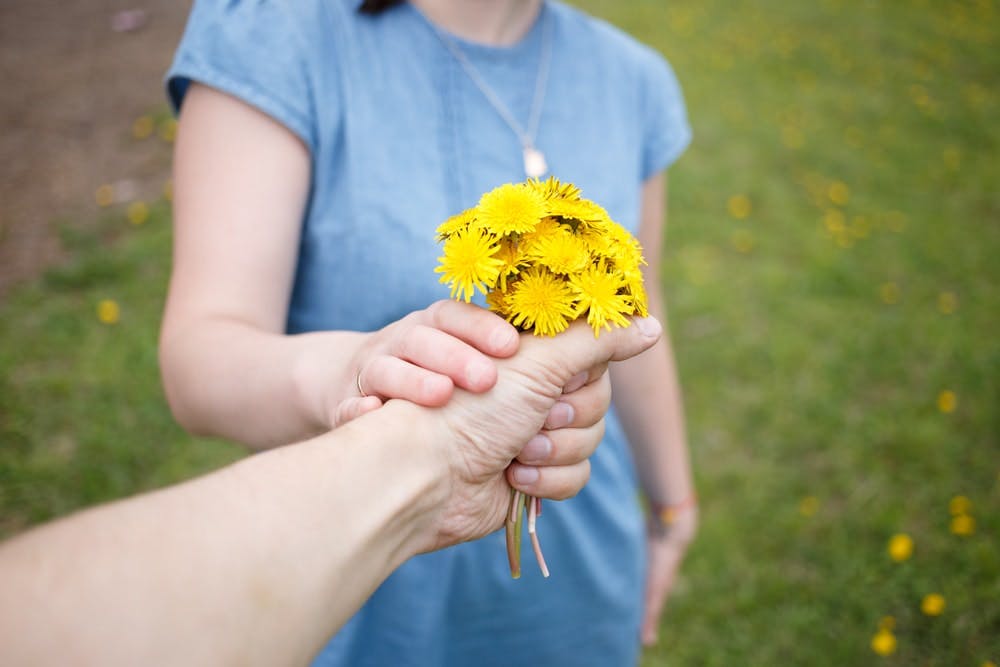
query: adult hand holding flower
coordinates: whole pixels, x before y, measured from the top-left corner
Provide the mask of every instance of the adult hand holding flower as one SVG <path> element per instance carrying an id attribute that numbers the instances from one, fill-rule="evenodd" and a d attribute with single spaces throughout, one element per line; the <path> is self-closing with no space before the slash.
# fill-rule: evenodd
<path id="1" fill-rule="evenodd" d="M 523 336 L 518 354 L 498 362 L 498 382 L 487 399 L 459 388 L 441 412 L 436 432 L 420 440 L 434 443 L 438 454 L 449 466 L 451 483 L 433 491 L 447 498 L 423 548 L 428 550 L 490 534 L 504 522 L 511 486 L 530 496 L 561 499 L 575 495 L 589 478 L 588 458 L 603 437 L 603 419 L 610 403 L 610 389 L 606 371 L 608 362 L 630 358 L 654 345 L 663 331 L 657 320 L 646 317 L 627 329 L 616 329 L 596 341 L 585 323 L 574 323 L 556 340 Z M 574 415 L 570 423 L 554 431 L 544 428 L 554 406 L 565 399 L 564 388 L 582 382 L 583 386 L 572 393 Z M 541 457 L 525 450 L 525 445 L 539 433 L 551 441 L 551 449 Z M 394 401 L 385 405 L 390 413 L 405 407 Z"/>

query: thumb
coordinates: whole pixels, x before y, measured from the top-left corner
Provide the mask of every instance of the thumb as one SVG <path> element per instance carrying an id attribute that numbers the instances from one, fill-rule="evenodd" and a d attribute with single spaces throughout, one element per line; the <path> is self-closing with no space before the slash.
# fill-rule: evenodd
<path id="1" fill-rule="evenodd" d="M 635 356 L 653 346 L 662 336 L 662 326 L 654 317 L 632 319 L 629 327 L 613 327 L 610 331 L 602 330 L 597 338 L 590 326 L 584 321 L 575 321 L 569 328 L 552 339 L 546 339 L 534 336 L 524 336 L 521 345 L 523 355 L 532 357 L 548 368 L 558 373 L 563 384 L 575 375 L 610 361 L 621 361 Z"/>

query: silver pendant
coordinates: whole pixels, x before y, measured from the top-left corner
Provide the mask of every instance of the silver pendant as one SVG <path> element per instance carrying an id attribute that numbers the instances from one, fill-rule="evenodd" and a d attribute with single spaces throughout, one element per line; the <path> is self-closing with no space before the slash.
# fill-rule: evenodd
<path id="1" fill-rule="evenodd" d="M 523 151 L 524 170 L 528 178 L 540 178 L 549 170 L 543 153 L 531 146 L 526 146 Z"/>

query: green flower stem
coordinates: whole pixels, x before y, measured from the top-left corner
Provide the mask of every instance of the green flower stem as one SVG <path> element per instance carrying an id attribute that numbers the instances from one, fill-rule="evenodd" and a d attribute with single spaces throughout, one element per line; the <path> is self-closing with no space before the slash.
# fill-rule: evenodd
<path id="1" fill-rule="evenodd" d="M 512 489 L 511 505 L 506 519 L 506 536 L 508 559 L 512 578 L 519 579 L 521 575 L 520 558 L 520 551 L 523 521 L 524 517 L 523 509 L 525 500 L 525 496 L 522 492 Z"/>

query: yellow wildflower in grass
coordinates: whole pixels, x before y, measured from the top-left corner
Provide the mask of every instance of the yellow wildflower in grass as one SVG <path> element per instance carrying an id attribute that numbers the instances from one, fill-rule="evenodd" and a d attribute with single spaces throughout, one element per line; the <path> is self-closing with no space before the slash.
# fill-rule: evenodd
<path id="1" fill-rule="evenodd" d="M 142 201 L 135 201 L 128 206 L 127 213 L 127 218 L 130 223 L 136 226 L 143 224 L 149 219 L 149 209 L 147 204 Z"/>
<path id="2" fill-rule="evenodd" d="M 152 117 L 148 115 L 142 115 L 133 122 L 132 129 L 132 134 L 135 139 L 140 140 L 147 138 L 151 135 L 154 129 L 154 121 Z"/>
<path id="3" fill-rule="evenodd" d="M 850 193 L 848 186 L 844 183 L 840 181 L 834 181 L 828 188 L 827 194 L 831 202 L 839 206 L 844 206 L 849 202 Z"/>
<path id="4" fill-rule="evenodd" d="M 888 552 L 891 559 L 896 562 L 902 562 L 908 559 L 912 556 L 914 545 L 912 538 L 908 534 L 902 533 L 898 533 L 891 537 L 888 544 Z"/>
<path id="5" fill-rule="evenodd" d="M 957 396 L 954 391 L 948 390 L 942 390 L 937 397 L 937 406 L 940 412 L 947 414 L 954 412 L 957 406 Z"/>
<path id="6" fill-rule="evenodd" d="M 827 230 L 832 234 L 836 234 L 842 232 L 846 229 L 846 218 L 843 212 L 837 209 L 827 209 L 824 215 L 823 222 Z"/>
<path id="7" fill-rule="evenodd" d="M 953 516 L 959 516 L 971 513 L 972 506 L 971 502 L 967 496 L 959 495 L 952 498 L 949 503 L 949 513 Z"/>
<path id="8" fill-rule="evenodd" d="M 522 184 L 505 184 L 482 196 L 477 206 L 445 220 L 435 231 L 444 251 L 435 272 L 443 274 L 439 281 L 451 285 L 451 297 L 469 301 L 477 289 L 485 294 L 488 307 L 519 327 L 539 335 L 554 335 L 567 328 L 572 320 L 585 317 L 596 334 L 613 326 L 628 326 L 631 315 L 648 316 L 648 307 L 641 266 L 645 264 L 641 247 L 635 237 L 611 219 L 601 206 L 580 197 L 580 189 L 552 178 L 542 181 L 531 179 Z"/>
<path id="9" fill-rule="evenodd" d="M 941 595 L 936 593 L 932 593 L 925 596 L 921 603 L 921 611 L 928 616 L 939 616 L 944 610 L 946 605 L 944 597 Z"/>
<path id="10" fill-rule="evenodd" d="M 748 196 L 741 194 L 730 197 L 727 203 L 727 210 L 732 217 L 738 220 L 746 219 L 752 213 L 752 204 Z"/>
<path id="11" fill-rule="evenodd" d="M 895 636 L 891 631 L 884 629 L 880 629 L 873 637 L 870 644 L 873 651 L 880 656 L 888 656 L 892 654 L 896 651 L 897 643 Z"/>
<path id="12" fill-rule="evenodd" d="M 102 299 L 97 305 L 96 311 L 98 319 L 102 324 L 112 325 L 118 323 L 120 316 L 120 307 L 118 303 L 111 299 Z"/>
<path id="13" fill-rule="evenodd" d="M 522 184 L 505 184 L 483 195 L 476 208 L 476 224 L 499 236 L 515 233 L 531 232 L 540 219 L 546 216 L 548 211 L 545 199 L 534 189 Z"/>
<path id="14" fill-rule="evenodd" d="M 970 515 L 964 514 L 953 517 L 950 523 L 950 531 L 954 534 L 961 537 L 968 537 L 975 533 L 976 526 L 975 519 Z"/>
<path id="15" fill-rule="evenodd" d="M 819 508 L 819 500 L 814 496 L 807 496 L 802 498 L 799 504 L 799 513 L 805 517 L 810 517 L 816 514 Z"/>
<path id="16" fill-rule="evenodd" d="M 163 142 L 173 143 L 176 137 L 177 127 L 177 121 L 173 118 L 169 118 L 161 123 L 158 129 L 158 135 Z"/>
<path id="17" fill-rule="evenodd" d="M 495 256 L 499 249 L 496 238 L 478 229 L 458 230 L 444 242 L 444 255 L 438 259 L 442 263 L 434 271 L 442 274 L 440 283 L 451 283 L 451 297 L 470 302 L 476 288 L 486 293 L 488 285 L 492 286 L 498 278 L 503 262 Z"/>
<path id="18" fill-rule="evenodd" d="M 997 667 L 997 666 L 994 662 L 987 660 L 988 661 L 984 661 L 981 665 L 981 667 Z"/>
<path id="19" fill-rule="evenodd" d="M 112 205 L 115 200 L 115 194 L 113 186 L 109 184 L 103 184 L 96 189 L 95 194 L 95 201 L 99 207 L 105 208 Z"/>
<path id="20" fill-rule="evenodd" d="M 939 312 L 948 315 L 954 313 L 958 306 L 958 299 L 955 293 L 946 291 L 939 294 L 937 304 Z"/>
<path id="21" fill-rule="evenodd" d="M 899 302 L 900 292 L 898 285 L 893 282 L 888 282 L 881 285 L 879 291 L 881 301 L 887 305 L 893 305 Z"/>

